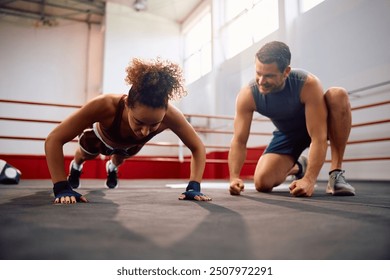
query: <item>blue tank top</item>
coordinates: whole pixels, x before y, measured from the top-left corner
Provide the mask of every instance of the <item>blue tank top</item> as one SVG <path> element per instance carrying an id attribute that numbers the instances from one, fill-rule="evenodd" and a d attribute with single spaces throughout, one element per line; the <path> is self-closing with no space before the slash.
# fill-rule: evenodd
<path id="1" fill-rule="evenodd" d="M 252 93 L 256 106 L 256 111 L 262 115 L 268 117 L 273 123 L 279 131 L 289 135 L 298 135 L 303 133 L 307 134 L 304 104 L 301 103 L 300 98 L 300 93 L 308 75 L 307 71 L 296 69 L 292 69 L 288 77 L 287 77 L 284 89 L 278 92 L 273 92 L 265 95 L 261 94 L 255 81 L 250 84 Z"/>

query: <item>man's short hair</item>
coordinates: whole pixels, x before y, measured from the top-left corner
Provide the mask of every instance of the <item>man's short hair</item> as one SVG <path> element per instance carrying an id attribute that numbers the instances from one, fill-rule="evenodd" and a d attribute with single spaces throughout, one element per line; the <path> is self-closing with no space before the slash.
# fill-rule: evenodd
<path id="1" fill-rule="evenodd" d="M 273 41 L 266 44 L 262 47 L 260 49 L 256 54 L 257 59 L 262 63 L 265 64 L 270 64 L 275 62 L 277 65 L 280 72 L 282 72 L 290 65 L 291 57 L 291 53 L 289 48 L 285 43 L 277 41 Z"/>

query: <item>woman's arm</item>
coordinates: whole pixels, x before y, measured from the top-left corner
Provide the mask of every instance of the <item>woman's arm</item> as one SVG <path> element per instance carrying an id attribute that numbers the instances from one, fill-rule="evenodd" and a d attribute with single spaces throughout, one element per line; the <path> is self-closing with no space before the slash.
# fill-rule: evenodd
<path id="1" fill-rule="evenodd" d="M 50 132 L 45 141 L 45 150 L 46 158 L 52 181 L 55 183 L 61 181 L 65 181 L 67 177 L 65 170 L 64 161 L 63 146 L 67 143 L 71 141 L 80 134 L 81 134 L 84 129 L 91 127 L 94 122 L 103 120 L 101 119 L 110 115 L 110 103 L 113 97 L 107 96 L 100 96 L 92 100 L 69 116 Z"/>
<path id="2" fill-rule="evenodd" d="M 206 153 L 204 145 L 200 138 L 194 129 L 186 119 L 185 117 L 177 108 L 170 104 L 168 104 L 168 108 L 166 116 L 164 122 L 168 128 L 172 130 L 190 150 L 192 154 L 191 163 L 190 181 L 196 181 L 200 183 L 202 179 L 204 170 L 205 169 Z"/>

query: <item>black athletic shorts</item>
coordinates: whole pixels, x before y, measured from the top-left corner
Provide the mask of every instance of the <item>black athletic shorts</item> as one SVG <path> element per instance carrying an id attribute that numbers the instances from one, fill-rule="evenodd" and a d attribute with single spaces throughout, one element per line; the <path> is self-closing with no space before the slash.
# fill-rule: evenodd
<path id="1" fill-rule="evenodd" d="M 297 161 L 299 157 L 305 149 L 309 147 L 311 142 L 311 139 L 307 132 L 299 135 L 288 135 L 277 130 L 273 132 L 273 137 L 270 143 L 266 148 L 263 154 L 270 153 L 283 154 L 292 156 L 294 159 L 294 161 Z"/>

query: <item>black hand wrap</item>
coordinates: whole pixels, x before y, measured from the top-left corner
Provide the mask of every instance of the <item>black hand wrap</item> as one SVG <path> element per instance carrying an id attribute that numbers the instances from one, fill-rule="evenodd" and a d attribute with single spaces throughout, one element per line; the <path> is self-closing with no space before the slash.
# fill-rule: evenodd
<path id="1" fill-rule="evenodd" d="M 68 196 L 69 197 L 73 196 L 75 197 L 77 202 L 79 202 L 82 195 L 73 190 L 68 182 L 69 181 L 61 181 L 54 184 L 53 189 L 54 195 L 56 199 L 59 198 Z"/>
<path id="2" fill-rule="evenodd" d="M 186 191 L 193 191 L 200 192 L 201 187 L 199 182 L 194 181 L 190 181 L 188 184 L 188 185 L 186 189 Z"/>
<path id="3" fill-rule="evenodd" d="M 203 193 L 200 192 L 201 187 L 199 182 L 194 181 L 190 181 L 188 184 L 188 186 L 186 188 L 186 192 L 182 193 L 185 195 L 185 200 L 195 200 L 195 196 L 203 196 Z"/>

